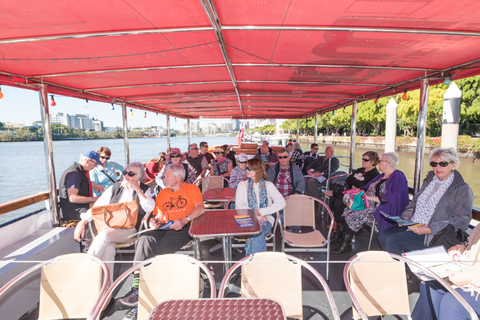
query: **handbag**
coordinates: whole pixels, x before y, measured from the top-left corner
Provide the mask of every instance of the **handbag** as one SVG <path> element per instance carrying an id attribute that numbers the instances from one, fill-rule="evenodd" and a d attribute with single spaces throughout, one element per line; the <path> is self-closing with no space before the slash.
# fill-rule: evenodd
<path id="1" fill-rule="evenodd" d="M 105 229 L 110 228 L 114 229 L 118 229 L 122 228 L 127 229 L 133 228 L 136 226 L 138 215 L 138 204 L 136 200 L 133 201 L 121 203 L 110 204 L 102 206 L 92 207 L 91 212 L 97 231 L 100 232 Z"/>
<path id="2" fill-rule="evenodd" d="M 343 196 L 343 192 L 347 189 L 347 185 L 343 182 L 334 182 L 332 185 L 331 189 L 332 191 L 332 195 L 338 198 L 342 198 Z"/>
<path id="3" fill-rule="evenodd" d="M 368 201 L 367 201 L 365 192 L 361 190 L 355 189 L 350 189 L 343 192 L 344 196 L 343 197 L 343 201 L 346 206 L 350 209 L 353 210 L 364 210 L 364 209 L 369 207 Z"/>
<path id="4" fill-rule="evenodd" d="M 459 228 L 455 228 L 451 223 L 444 228 L 435 234 L 433 238 L 430 242 L 427 247 L 444 246 L 447 250 L 452 247 L 458 244 L 462 243 L 466 241 L 468 236 L 466 235 L 464 231 Z"/>

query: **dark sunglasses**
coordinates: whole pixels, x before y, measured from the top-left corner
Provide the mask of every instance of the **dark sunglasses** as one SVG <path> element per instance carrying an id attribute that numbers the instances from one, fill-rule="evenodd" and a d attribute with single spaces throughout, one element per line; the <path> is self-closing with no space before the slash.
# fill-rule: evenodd
<path id="1" fill-rule="evenodd" d="M 370 160 L 369 158 L 362 158 L 362 161 L 367 162 L 371 161 Z"/>
<path id="2" fill-rule="evenodd" d="M 214 154 L 223 154 L 223 152 L 214 152 Z"/>
<path id="3" fill-rule="evenodd" d="M 192 148 L 189 150 L 198 150 L 200 148 Z"/>
<path id="4" fill-rule="evenodd" d="M 278 159 L 286 159 L 290 156 L 278 156 Z"/>
<path id="5" fill-rule="evenodd" d="M 247 163 L 245 162 L 247 161 L 238 161 L 238 163 L 243 164 Z"/>
<path id="6" fill-rule="evenodd" d="M 432 162 L 434 161 L 430 162 L 430 166 L 433 167 L 437 167 L 435 166 L 440 165 L 441 167 L 445 167 L 452 163 L 454 163 L 453 161 L 451 162 L 444 161 L 440 162 Z"/>
<path id="7" fill-rule="evenodd" d="M 128 172 L 124 170 L 123 172 L 122 172 L 124 176 L 128 175 L 128 176 L 132 177 L 136 175 L 136 173 L 132 172 Z"/>
<path id="8" fill-rule="evenodd" d="M 183 156 L 179 155 L 171 155 L 170 158 L 180 158 Z"/>
<path id="9" fill-rule="evenodd" d="M 253 169 L 249 167 L 247 167 L 247 170 L 252 171 L 253 171 Z"/>

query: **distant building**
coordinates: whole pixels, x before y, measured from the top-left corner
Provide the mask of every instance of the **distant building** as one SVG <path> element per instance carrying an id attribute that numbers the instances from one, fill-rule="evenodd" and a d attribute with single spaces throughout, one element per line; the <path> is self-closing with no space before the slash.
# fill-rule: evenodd
<path id="1" fill-rule="evenodd" d="M 96 131 L 104 131 L 104 128 L 103 121 L 99 120 L 93 120 L 92 122 L 93 130 Z"/>
<path id="2" fill-rule="evenodd" d="M 204 127 L 202 127 L 202 131 L 203 133 L 208 135 L 212 134 L 216 134 L 217 133 L 219 128 L 218 127 L 215 123 L 211 122 L 213 123 L 211 123 Z"/>
<path id="3" fill-rule="evenodd" d="M 227 132 L 231 132 L 232 130 L 232 124 L 231 122 L 227 122 L 225 123 L 221 123 L 221 131 Z"/>

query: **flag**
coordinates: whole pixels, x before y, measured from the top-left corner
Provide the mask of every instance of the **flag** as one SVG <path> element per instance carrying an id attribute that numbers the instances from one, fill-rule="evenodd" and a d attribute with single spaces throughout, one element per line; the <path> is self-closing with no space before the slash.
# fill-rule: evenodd
<path id="1" fill-rule="evenodd" d="M 242 124 L 241 122 L 240 127 L 238 134 L 237 141 L 238 146 L 240 146 L 243 140 L 244 134 L 243 122 Z"/>

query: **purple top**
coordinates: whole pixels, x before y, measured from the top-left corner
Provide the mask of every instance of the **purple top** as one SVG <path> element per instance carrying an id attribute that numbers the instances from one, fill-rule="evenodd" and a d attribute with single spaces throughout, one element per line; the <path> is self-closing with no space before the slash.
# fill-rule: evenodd
<path id="1" fill-rule="evenodd" d="M 380 210 L 386 214 L 392 216 L 400 216 L 409 203 L 409 198 L 408 183 L 404 173 L 396 169 L 390 176 L 385 183 L 386 191 L 385 195 L 381 198 L 382 202 L 375 212 L 374 215 L 376 220 L 379 224 L 379 232 L 380 232 L 394 224 L 392 221 L 388 220 L 380 214 Z M 384 172 L 376 177 L 366 185 L 360 189 L 368 190 L 369 186 L 376 181 L 384 177 Z"/>

